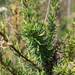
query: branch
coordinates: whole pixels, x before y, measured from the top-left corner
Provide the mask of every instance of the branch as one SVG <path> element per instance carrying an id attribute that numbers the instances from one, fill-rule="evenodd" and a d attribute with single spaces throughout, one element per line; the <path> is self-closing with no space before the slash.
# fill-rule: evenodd
<path id="1" fill-rule="evenodd" d="M 14 44 L 10 45 L 12 44 L 7 45 L 12 49 L 20 56 L 27 61 L 37 69 L 40 71 L 42 70 L 37 66 L 38 65 L 34 63 L 26 57 L 19 52 L 20 51 L 16 49 L 13 45 Z M 8 39 L 1 31 L 0 34 L 4 39 L 7 43 L 9 43 Z"/>

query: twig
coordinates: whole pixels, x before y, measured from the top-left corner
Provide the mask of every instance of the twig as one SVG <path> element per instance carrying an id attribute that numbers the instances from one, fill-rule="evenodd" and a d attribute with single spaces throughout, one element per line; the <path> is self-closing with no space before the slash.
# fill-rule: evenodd
<path id="1" fill-rule="evenodd" d="M 42 70 L 38 67 L 37 66 L 37 65 L 30 60 L 19 52 L 13 45 L 10 45 L 10 49 L 11 48 L 20 56 L 31 64 L 37 69 L 40 71 Z"/>
<path id="2" fill-rule="evenodd" d="M 31 64 L 37 69 L 40 71 L 42 70 L 37 66 L 38 65 L 34 63 L 26 57 L 19 52 L 20 51 L 16 49 L 13 45 L 9 44 L 10 49 L 11 48 L 20 56 Z M 7 43 L 9 42 L 7 37 L 1 32 L 0 33 L 0 34 L 4 39 Z"/>
<path id="3" fill-rule="evenodd" d="M 50 0 L 48 1 L 48 5 L 46 15 L 44 21 L 45 22 L 46 22 L 48 18 L 49 11 L 50 7 L 49 9 L 50 5 Z"/>

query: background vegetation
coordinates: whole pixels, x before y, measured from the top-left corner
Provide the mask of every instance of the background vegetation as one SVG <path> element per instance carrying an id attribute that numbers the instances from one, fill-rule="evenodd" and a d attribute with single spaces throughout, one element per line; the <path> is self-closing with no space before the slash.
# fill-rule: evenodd
<path id="1" fill-rule="evenodd" d="M 67 4 L 69 0 L 31 0 L 0 0 L 0 75 L 75 75 L 75 25 L 74 11 L 75 7 L 73 3 L 75 2 L 74 0 L 71 1 L 71 6 Z M 68 13 L 69 11 L 70 13 L 70 14 Z"/>

